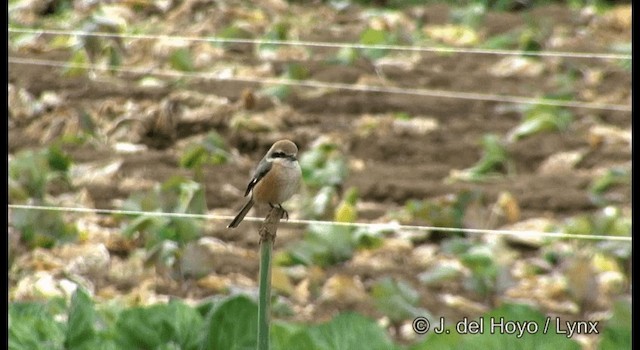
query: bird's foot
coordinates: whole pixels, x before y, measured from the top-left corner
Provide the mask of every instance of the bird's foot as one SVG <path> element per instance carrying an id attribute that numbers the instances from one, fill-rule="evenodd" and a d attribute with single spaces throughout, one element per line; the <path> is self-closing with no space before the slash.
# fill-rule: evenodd
<path id="1" fill-rule="evenodd" d="M 277 206 L 278 208 L 282 210 L 282 214 L 281 219 L 283 218 L 288 221 L 289 217 L 288 213 L 286 209 L 283 208 L 281 204 L 274 205 L 271 203 L 269 203 L 270 207 L 273 208 Z"/>

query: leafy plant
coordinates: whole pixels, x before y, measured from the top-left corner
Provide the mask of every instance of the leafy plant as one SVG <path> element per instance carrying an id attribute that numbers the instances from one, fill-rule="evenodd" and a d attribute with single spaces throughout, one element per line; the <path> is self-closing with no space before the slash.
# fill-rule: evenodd
<path id="1" fill-rule="evenodd" d="M 488 38 L 483 42 L 478 47 L 489 49 L 514 49 L 518 48 L 518 44 L 519 32 L 515 31 L 510 31 L 510 32 L 499 34 Z"/>
<path id="2" fill-rule="evenodd" d="M 358 195 L 357 188 L 353 187 L 346 191 L 346 193 L 343 200 L 336 208 L 334 212 L 334 221 L 341 222 L 355 222 L 357 219 L 357 213 L 356 206 Z"/>
<path id="3" fill-rule="evenodd" d="M 62 213 L 58 211 L 35 210 L 16 208 L 11 209 L 11 225 L 17 229 L 20 233 L 21 240 L 30 248 L 42 247 L 46 248 L 50 248 L 59 243 L 69 242 L 76 238 L 78 233 L 77 228 L 73 224 L 67 223 L 63 220 Z M 46 201 L 41 203 L 46 205 Z"/>
<path id="4" fill-rule="evenodd" d="M 176 70 L 189 72 L 194 71 L 194 66 L 193 61 L 190 50 L 187 48 L 180 48 L 173 51 L 169 57 L 169 62 L 171 67 Z"/>
<path id="5" fill-rule="evenodd" d="M 18 153 L 9 163 L 9 201 L 13 203 L 23 203 L 28 201 L 32 204 L 41 205 L 48 205 L 45 196 L 51 183 L 69 184 L 68 171 L 72 163 L 70 156 L 63 152 L 58 146 L 54 145 L 46 149 L 35 151 L 29 150 Z M 52 247 L 58 242 L 68 242 L 77 236 L 77 230 L 73 224 L 69 224 L 64 221 L 61 212 L 24 209 L 16 208 L 11 210 L 11 225 L 19 231 L 21 239 L 29 248 L 42 247 Z"/>
<path id="6" fill-rule="evenodd" d="M 367 349 L 393 350 L 399 348 L 394 345 L 389 337 L 375 322 L 355 313 L 345 313 L 337 316 L 330 321 L 326 323 L 314 326 L 306 327 L 299 331 L 294 333 L 287 341 L 283 342 L 284 346 L 274 348 L 275 350 L 294 349 L 298 349 L 321 350 L 326 349 L 339 350 L 360 349 L 365 343 Z"/>
<path id="7" fill-rule="evenodd" d="M 159 304 L 147 307 L 135 307 L 122 311 L 119 316 L 114 328 L 117 335 L 117 343 L 119 348 L 126 349 L 146 348 L 151 349 L 174 349 L 195 350 L 199 349 L 204 335 L 202 331 L 204 323 L 202 316 L 193 308 L 178 300 L 173 300 L 166 304 Z"/>
<path id="8" fill-rule="evenodd" d="M 606 201 L 603 197 L 604 193 L 613 186 L 620 185 L 630 185 L 631 177 L 630 169 L 626 168 L 617 168 L 608 169 L 606 173 L 592 181 L 589 187 L 589 192 L 593 201 L 598 204 L 606 204 Z"/>
<path id="9" fill-rule="evenodd" d="M 472 202 L 480 199 L 480 193 L 469 191 L 462 191 L 457 195 L 444 198 L 419 200 L 409 200 L 405 203 L 404 210 L 400 215 L 401 221 L 409 222 L 417 220 L 425 222 L 429 225 L 433 226 L 453 228 L 464 228 L 464 219 L 467 208 Z"/>
<path id="10" fill-rule="evenodd" d="M 398 42 L 394 34 L 386 30 L 380 29 L 367 28 L 362 34 L 361 32 L 359 43 L 366 45 L 392 45 Z M 363 56 L 373 60 L 384 57 L 388 52 L 388 50 L 374 48 L 359 49 Z"/>
<path id="11" fill-rule="evenodd" d="M 632 55 L 632 47 L 631 43 L 627 42 L 625 43 L 618 43 L 611 45 L 612 51 L 622 54 Z M 617 65 L 622 68 L 629 72 L 631 72 L 632 63 L 631 59 L 621 59 L 616 61 Z"/>
<path id="12" fill-rule="evenodd" d="M 296 63 L 290 63 L 286 65 L 284 72 L 280 76 L 281 79 L 290 80 L 303 80 L 307 78 L 309 74 L 307 68 L 300 64 Z M 285 84 L 277 84 L 279 85 L 270 86 L 261 90 L 261 93 L 265 95 L 272 96 L 280 100 L 284 100 L 286 98 L 290 95 L 292 91 L 292 86 Z"/>
<path id="13" fill-rule="evenodd" d="M 29 198 L 33 198 L 37 200 L 43 200 L 48 186 L 53 182 L 59 180 L 65 183 L 69 183 L 68 171 L 72 163 L 70 156 L 64 152 L 56 145 L 53 145 L 48 148 L 36 151 L 28 150 L 18 153 L 9 163 L 9 198 L 10 202 L 18 201 L 22 202 Z"/>
<path id="14" fill-rule="evenodd" d="M 610 319 L 606 321 L 601 337 L 602 337 L 598 348 L 602 350 L 625 349 L 633 348 L 632 347 L 631 341 L 632 335 L 631 302 L 620 300 L 613 305 L 613 313 Z"/>
<path id="15" fill-rule="evenodd" d="M 617 207 L 609 206 L 596 213 L 591 215 L 582 215 L 570 218 L 563 225 L 562 229 L 565 233 L 572 234 L 592 234 L 618 236 L 631 236 L 632 219 L 626 215 Z"/>
<path id="16" fill-rule="evenodd" d="M 513 165 L 503 144 L 497 136 L 492 134 L 486 134 L 482 140 L 483 154 L 481 159 L 472 167 L 459 171 L 453 172 L 449 177 L 450 181 L 460 180 L 465 181 L 482 181 L 498 177 L 502 172 L 513 173 Z"/>
<path id="17" fill-rule="evenodd" d="M 78 37 L 78 44 L 73 47 L 73 53 L 70 60 L 71 66 L 65 70 L 65 75 L 75 76 L 85 73 L 86 69 L 83 66 L 87 64 L 96 64 L 105 59 L 109 67 L 118 67 L 122 61 L 122 56 L 125 50 L 121 39 L 118 35 L 121 31 L 121 27 L 118 22 L 106 16 L 98 15 L 93 15 L 82 27 L 82 31 L 90 34 Z M 91 35 L 94 33 L 113 33 L 113 37 L 105 36 Z"/>
<path id="18" fill-rule="evenodd" d="M 343 65 L 351 65 L 359 59 L 361 55 L 359 50 L 355 48 L 349 47 L 344 47 L 339 49 L 334 58 L 329 60 L 329 62 L 336 62 Z"/>
<path id="19" fill-rule="evenodd" d="M 465 279 L 464 284 L 465 288 L 469 290 L 477 293 L 483 297 L 486 297 L 495 292 L 497 287 L 497 279 L 500 272 L 500 267 L 496 260 L 496 256 L 493 246 L 486 244 L 476 244 L 460 238 L 454 238 L 443 243 L 443 251 L 453 254 L 459 258 L 462 264 L 471 271 L 471 275 Z"/>
<path id="20" fill-rule="evenodd" d="M 223 39 L 231 39 L 229 40 L 238 39 L 253 39 L 253 34 L 242 26 L 237 24 L 233 24 L 224 28 L 218 33 L 217 33 L 216 37 Z M 248 44 L 240 44 L 229 42 L 221 41 L 223 42 L 215 42 L 211 45 L 218 47 L 222 47 L 226 49 L 233 49 L 238 48 L 242 46 L 246 46 Z"/>
<path id="21" fill-rule="evenodd" d="M 525 110 L 523 116 L 523 122 L 507 134 L 507 139 L 511 142 L 519 140 L 537 133 L 549 131 L 564 131 L 568 128 L 572 121 L 573 117 L 572 113 L 568 110 L 557 106 L 541 105 L 533 105 Z"/>
<path id="22" fill-rule="evenodd" d="M 297 264 L 327 266 L 339 263 L 348 260 L 357 248 L 370 248 L 379 246 L 382 242 L 382 235 L 387 231 L 383 229 L 377 230 L 369 228 L 356 228 L 347 226 L 312 224 L 308 228 L 303 239 L 292 244 L 287 250 L 288 259 L 280 258 L 281 264 Z"/>
<path id="23" fill-rule="evenodd" d="M 387 277 L 375 283 L 372 288 L 371 295 L 377 310 L 388 317 L 392 325 L 396 328 L 396 332 L 398 332 L 402 322 L 419 317 L 424 317 L 428 316 L 429 320 L 434 318 L 424 309 L 419 307 L 420 294 L 407 283 L 401 280 L 397 280 Z"/>
<path id="24" fill-rule="evenodd" d="M 231 155 L 229 152 L 224 140 L 219 134 L 212 130 L 202 141 L 189 146 L 180 159 L 180 166 L 186 168 L 195 170 L 197 178 L 202 178 L 202 167 L 205 165 L 216 165 L 225 164 L 229 159 Z"/>
<path id="25" fill-rule="evenodd" d="M 319 218 L 327 215 L 334 203 L 338 190 L 346 178 L 348 171 L 346 160 L 340 149 L 338 144 L 328 139 L 319 139 L 314 143 L 310 149 L 301 156 L 299 161 L 302 171 L 302 176 L 304 182 L 312 193 L 305 201 L 304 206 L 306 217 Z"/>
<path id="26" fill-rule="evenodd" d="M 288 254 L 294 264 L 326 266 L 332 265 L 349 259 L 352 255 L 355 247 L 353 243 L 353 228 L 345 226 L 321 225 L 316 224 L 309 226 L 303 239 L 294 243 L 288 250 Z"/>
<path id="27" fill-rule="evenodd" d="M 451 10 L 451 15 L 450 15 L 452 22 L 456 24 L 460 24 L 468 26 L 472 28 L 478 28 L 479 24 L 480 26 L 484 20 L 486 14 L 487 8 L 484 4 L 475 2 L 477 3 L 471 3 L 467 6 L 455 8 Z"/>
<path id="28" fill-rule="evenodd" d="M 272 24 L 268 31 L 267 31 L 263 37 L 264 40 L 277 41 L 283 41 L 288 39 L 288 35 L 290 28 L 290 24 L 284 21 L 280 21 Z M 258 52 L 262 54 L 272 54 L 279 49 L 282 45 L 273 44 L 267 43 L 263 43 L 258 46 Z"/>
<path id="29" fill-rule="evenodd" d="M 63 323 L 55 320 L 54 316 L 64 312 L 64 300 L 60 299 L 54 299 L 44 303 L 29 302 L 27 303 L 10 303 L 8 313 L 8 323 L 9 349 L 14 350 L 23 350 L 32 349 L 36 350 L 57 349 L 63 349 L 63 344 L 65 337 L 65 328 Z"/>
<path id="30" fill-rule="evenodd" d="M 137 193 L 128 198 L 121 209 L 131 211 L 160 212 L 166 212 L 182 214 L 206 214 L 206 206 L 203 187 L 198 183 L 178 177 L 174 177 L 161 185 L 157 185 L 151 190 L 145 193 Z M 196 218 L 139 214 L 127 224 L 122 233 L 127 237 L 132 237 L 137 233 L 141 234 L 149 249 L 166 240 L 171 240 L 176 242 L 181 246 L 201 235 L 202 227 L 202 220 Z"/>

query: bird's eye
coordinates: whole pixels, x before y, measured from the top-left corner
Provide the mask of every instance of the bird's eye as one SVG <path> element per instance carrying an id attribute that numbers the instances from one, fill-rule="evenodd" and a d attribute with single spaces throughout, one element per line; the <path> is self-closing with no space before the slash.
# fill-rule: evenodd
<path id="1" fill-rule="evenodd" d="M 279 151 L 272 153 L 272 157 L 277 158 L 283 158 L 285 157 L 285 153 L 280 151 Z"/>

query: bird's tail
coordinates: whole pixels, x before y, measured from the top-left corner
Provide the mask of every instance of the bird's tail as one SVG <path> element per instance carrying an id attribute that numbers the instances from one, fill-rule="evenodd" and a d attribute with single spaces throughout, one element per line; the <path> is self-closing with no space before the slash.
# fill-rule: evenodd
<path id="1" fill-rule="evenodd" d="M 251 197 L 248 202 L 247 202 L 236 216 L 232 221 L 227 227 L 230 228 L 234 228 L 238 226 L 240 222 L 244 219 L 245 216 L 252 207 L 254 203 L 253 199 Z"/>

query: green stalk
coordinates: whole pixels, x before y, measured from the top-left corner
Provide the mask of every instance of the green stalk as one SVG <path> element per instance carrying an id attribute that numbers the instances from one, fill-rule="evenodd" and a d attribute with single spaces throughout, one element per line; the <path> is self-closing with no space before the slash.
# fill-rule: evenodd
<path id="1" fill-rule="evenodd" d="M 260 242 L 261 250 L 260 266 L 259 289 L 258 322 L 258 350 L 269 350 L 270 309 L 271 289 L 271 260 L 272 255 L 273 241 L 269 239 L 265 239 Z"/>
<path id="2" fill-rule="evenodd" d="M 270 345 L 270 310 L 271 288 L 271 266 L 273 245 L 275 241 L 276 233 L 279 222 L 284 213 L 283 209 L 277 207 L 273 207 L 265 219 L 259 230 L 261 251 L 260 256 L 259 298 L 258 313 L 258 350 L 268 350 Z"/>

